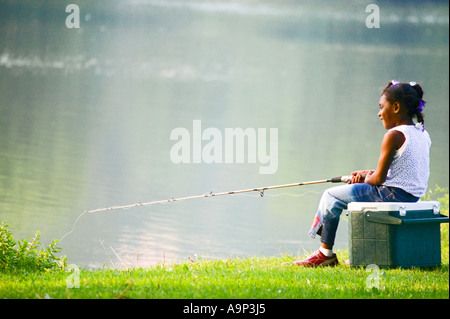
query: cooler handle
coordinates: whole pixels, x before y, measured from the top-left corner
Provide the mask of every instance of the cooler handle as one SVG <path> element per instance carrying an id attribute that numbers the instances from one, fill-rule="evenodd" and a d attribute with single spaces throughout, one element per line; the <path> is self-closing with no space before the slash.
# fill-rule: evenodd
<path id="1" fill-rule="evenodd" d="M 440 214 L 441 217 L 432 218 L 414 219 L 406 219 L 402 220 L 402 223 L 405 224 L 413 224 L 432 223 L 449 223 L 449 217 L 444 215 Z"/>
<path id="2" fill-rule="evenodd" d="M 410 224 L 414 224 L 437 223 L 449 223 L 449 216 L 444 215 L 440 214 L 440 217 L 431 218 L 411 219 L 401 219 L 391 216 L 387 214 L 374 211 L 365 211 L 365 220 L 376 223 L 395 225 Z"/>

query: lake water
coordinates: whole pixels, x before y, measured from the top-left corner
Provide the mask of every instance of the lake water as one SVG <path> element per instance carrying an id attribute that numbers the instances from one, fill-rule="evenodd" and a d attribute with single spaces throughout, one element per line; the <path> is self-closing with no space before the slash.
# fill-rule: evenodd
<path id="1" fill-rule="evenodd" d="M 377 116 L 379 94 L 389 80 L 415 81 L 423 85 L 427 104 L 425 111 L 426 127 L 432 137 L 430 186 L 449 186 L 449 86 L 449 15 L 448 4 L 415 4 L 394 6 L 380 1 L 380 28 L 366 28 L 366 7 L 372 1 L 272 1 L 178 0 L 76 1 L 80 9 L 80 28 L 67 29 L 65 5 L 49 1 L 10 1 L 0 3 L 0 220 L 7 220 L 16 239 L 25 238 L 40 230 L 43 244 L 63 238 L 60 245 L 69 262 L 88 267 L 131 267 L 183 261 L 189 258 L 232 258 L 246 256 L 276 256 L 286 253 L 293 255 L 316 249 L 320 243 L 307 235 L 321 194 L 331 183 L 265 191 L 263 198 L 256 192 L 80 215 L 90 209 L 256 187 L 324 179 L 347 174 L 353 170 L 376 167 L 384 129 Z M 260 160 L 251 163 L 247 152 L 243 163 L 205 163 L 175 163 L 169 154 L 176 141 L 169 138 L 175 128 L 184 128 L 193 136 L 195 119 L 201 121 L 201 131 L 211 127 L 223 134 L 231 128 L 267 129 L 267 154 L 269 146 L 269 128 L 277 128 L 277 170 L 272 174 L 260 174 Z M 347 222 L 343 215 L 335 248 L 347 248 Z"/>

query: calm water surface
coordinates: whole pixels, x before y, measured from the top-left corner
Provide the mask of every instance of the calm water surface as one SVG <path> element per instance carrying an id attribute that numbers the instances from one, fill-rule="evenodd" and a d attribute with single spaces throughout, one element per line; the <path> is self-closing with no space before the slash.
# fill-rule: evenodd
<path id="1" fill-rule="evenodd" d="M 384 131 L 377 115 L 379 94 L 389 80 L 415 81 L 424 85 L 426 105 L 426 127 L 432 138 L 430 186 L 449 187 L 448 5 L 396 6 L 380 3 L 381 28 L 368 30 L 365 25 L 367 1 L 303 1 L 205 1 L 134 0 L 129 1 L 79 1 L 81 20 L 79 29 L 67 29 L 65 7 L 50 1 L 3 1 L 0 9 L 0 220 L 7 220 L 16 239 L 25 238 L 40 230 L 43 243 L 65 236 L 60 245 L 71 263 L 91 267 L 147 266 L 158 263 L 184 261 L 187 257 L 222 258 L 241 256 L 270 256 L 315 249 L 320 241 L 310 239 L 307 234 L 321 194 L 330 185 L 326 184 L 268 191 L 263 198 L 257 193 L 209 198 L 78 216 L 90 209 L 224 191 L 329 178 L 359 169 L 375 168 Z M 193 120 L 201 120 L 202 129 L 212 127 L 224 132 L 226 128 L 278 128 L 278 168 L 275 174 L 259 174 L 260 163 L 174 164 L 169 152 L 176 142 L 169 139 L 173 129 L 182 127 L 192 132 Z M 347 248 L 347 222 L 343 216 L 337 240 L 337 248 Z"/>

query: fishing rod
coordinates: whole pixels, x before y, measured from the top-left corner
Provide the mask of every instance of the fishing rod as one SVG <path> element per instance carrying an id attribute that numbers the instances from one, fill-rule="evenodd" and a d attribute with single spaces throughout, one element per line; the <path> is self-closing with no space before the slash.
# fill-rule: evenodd
<path id="1" fill-rule="evenodd" d="M 347 183 L 351 181 L 351 176 L 340 176 L 338 177 L 334 177 L 330 179 L 319 180 L 288 184 L 284 184 L 271 186 L 262 187 L 245 189 L 232 191 L 215 193 L 211 192 L 206 194 L 184 197 L 175 198 L 173 197 L 169 199 L 147 202 L 141 202 L 133 204 L 118 206 L 114 206 L 89 210 L 85 211 L 85 213 L 94 213 L 112 210 L 125 209 L 134 208 L 132 207 L 148 206 L 156 204 L 163 204 L 178 201 L 183 201 L 185 200 L 202 198 L 213 197 L 251 192 L 260 192 L 260 196 L 263 197 L 265 189 L 266 190 L 284 188 L 297 186 L 317 184 L 330 182 L 333 183 L 338 183 L 340 182 Z"/>
<path id="2" fill-rule="evenodd" d="M 162 200 L 147 202 L 141 202 L 133 204 L 118 206 L 114 206 L 102 208 L 87 210 L 78 216 L 73 227 L 69 232 L 62 236 L 59 242 L 62 242 L 64 238 L 73 232 L 80 218 L 84 215 L 90 213 L 94 213 L 108 211 L 113 210 L 126 209 L 143 206 L 148 206 L 156 204 L 164 204 L 177 201 L 182 201 L 192 199 L 212 197 L 244 193 L 251 192 L 259 191 L 262 198 L 265 190 L 283 188 L 306 185 L 325 183 L 331 182 L 332 183 L 337 183 L 341 182 L 346 183 L 350 182 L 352 178 L 351 176 L 340 176 L 338 177 L 334 177 L 330 179 L 303 182 L 262 187 L 246 189 L 225 192 L 215 193 L 211 192 L 206 194 L 185 197 L 173 198 Z"/>

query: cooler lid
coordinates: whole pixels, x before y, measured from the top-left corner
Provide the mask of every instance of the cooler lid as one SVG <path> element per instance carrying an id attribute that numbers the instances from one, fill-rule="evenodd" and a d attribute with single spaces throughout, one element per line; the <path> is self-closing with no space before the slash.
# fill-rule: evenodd
<path id="1" fill-rule="evenodd" d="M 347 211 L 362 211 L 366 210 L 375 211 L 401 211 L 399 210 L 408 211 L 415 211 L 428 210 L 439 211 L 440 206 L 439 202 L 435 201 L 419 201 L 414 203 L 406 202 L 352 202 L 348 204 Z"/>

